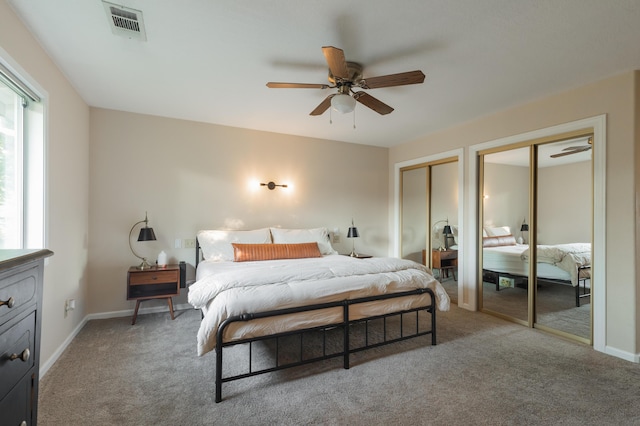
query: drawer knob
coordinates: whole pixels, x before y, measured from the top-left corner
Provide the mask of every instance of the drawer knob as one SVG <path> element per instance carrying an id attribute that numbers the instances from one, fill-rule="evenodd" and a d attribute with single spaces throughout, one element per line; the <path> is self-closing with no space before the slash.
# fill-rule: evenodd
<path id="1" fill-rule="evenodd" d="M 13 361 L 17 359 L 19 359 L 23 361 L 23 362 L 27 362 L 29 360 L 30 356 L 30 352 L 29 348 L 25 348 L 23 352 L 20 354 L 15 354 L 15 353 L 10 356 L 10 360 Z"/>
<path id="2" fill-rule="evenodd" d="M 15 300 L 13 297 L 9 297 L 9 299 L 5 301 L 0 300 L 0 306 L 6 305 L 8 308 L 12 308 L 15 304 Z"/>

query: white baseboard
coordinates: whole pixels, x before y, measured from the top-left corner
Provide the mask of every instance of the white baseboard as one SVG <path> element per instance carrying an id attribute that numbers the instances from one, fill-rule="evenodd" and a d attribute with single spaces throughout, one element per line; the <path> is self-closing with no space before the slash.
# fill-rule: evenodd
<path id="1" fill-rule="evenodd" d="M 42 379 L 51 367 L 59 358 L 65 350 L 88 321 L 87 317 L 85 317 L 65 340 L 52 355 L 52 356 L 45 361 L 45 362 L 40 364 L 39 375 L 40 379 Z"/>
<path id="2" fill-rule="evenodd" d="M 88 321 L 98 319 L 105 319 L 129 316 L 133 315 L 134 309 L 127 309 L 129 310 L 116 311 L 93 314 L 86 315 L 79 324 L 51 356 L 45 361 L 40 364 L 40 380 L 44 377 L 48 371 L 55 363 L 78 334 Z M 156 307 L 142 308 L 139 309 L 139 315 L 144 314 L 164 312 L 169 312 L 168 307 L 164 306 L 154 306 Z M 174 311 L 194 309 L 189 303 L 174 305 Z"/>
<path id="3" fill-rule="evenodd" d="M 617 349 L 606 345 L 604 353 L 635 363 L 640 363 L 640 354 L 637 353 L 635 354 Z"/>

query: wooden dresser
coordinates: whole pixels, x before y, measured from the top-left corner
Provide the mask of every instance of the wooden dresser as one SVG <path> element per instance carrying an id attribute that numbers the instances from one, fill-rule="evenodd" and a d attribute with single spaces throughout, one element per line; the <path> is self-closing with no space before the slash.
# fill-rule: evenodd
<path id="1" fill-rule="evenodd" d="M 40 353 L 41 317 L 43 286 L 44 258 L 54 254 L 48 250 L 0 250 L 0 411 L 1 425 L 37 425 L 37 411 Z"/>

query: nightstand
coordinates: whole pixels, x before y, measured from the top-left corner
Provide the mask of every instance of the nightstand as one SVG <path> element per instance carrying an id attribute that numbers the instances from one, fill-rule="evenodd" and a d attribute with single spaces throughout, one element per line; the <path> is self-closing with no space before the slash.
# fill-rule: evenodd
<path id="1" fill-rule="evenodd" d="M 132 320 L 132 326 L 136 321 L 140 303 L 145 300 L 158 299 L 167 299 L 172 320 L 174 319 L 174 315 L 172 297 L 179 295 L 180 287 L 180 269 L 179 265 L 168 265 L 165 267 L 153 267 L 149 269 L 140 270 L 135 267 L 130 267 L 127 276 L 127 300 L 136 300 L 136 304 L 134 314 Z"/>
<path id="2" fill-rule="evenodd" d="M 456 272 L 458 264 L 457 260 L 458 258 L 458 250 L 432 250 L 432 269 L 439 269 L 439 279 L 441 279 L 449 276 L 449 271 L 451 271 L 453 276 L 454 280 L 456 280 Z"/>

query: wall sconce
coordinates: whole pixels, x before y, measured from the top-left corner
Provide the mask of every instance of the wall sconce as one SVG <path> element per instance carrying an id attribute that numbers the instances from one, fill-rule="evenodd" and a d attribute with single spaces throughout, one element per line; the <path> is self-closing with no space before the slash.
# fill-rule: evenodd
<path id="1" fill-rule="evenodd" d="M 272 181 L 271 181 L 267 183 L 260 183 L 260 186 L 268 186 L 266 187 L 270 190 L 274 190 L 277 187 L 287 188 L 289 186 L 286 184 L 276 184 Z"/>
<path id="2" fill-rule="evenodd" d="M 138 258 L 142 260 L 142 263 L 136 268 L 142 270 L 151 268 L 151 265 L 147 261 L 145 257 L 140 256 L 135 252 L 131 243 L 131 237 L 136 226 L 144 222 L 144 227 L 141 228 L 139 234 L 137 241 L 155 241 L 156 237 L 153 228 L 148 227 L 148 221 L 147 214 L 145 211 L 145 219 L 137 222 L 133 225 L 130 231 L 129 236 L 129 242 L 130 248 L 133 254 Z"/>

